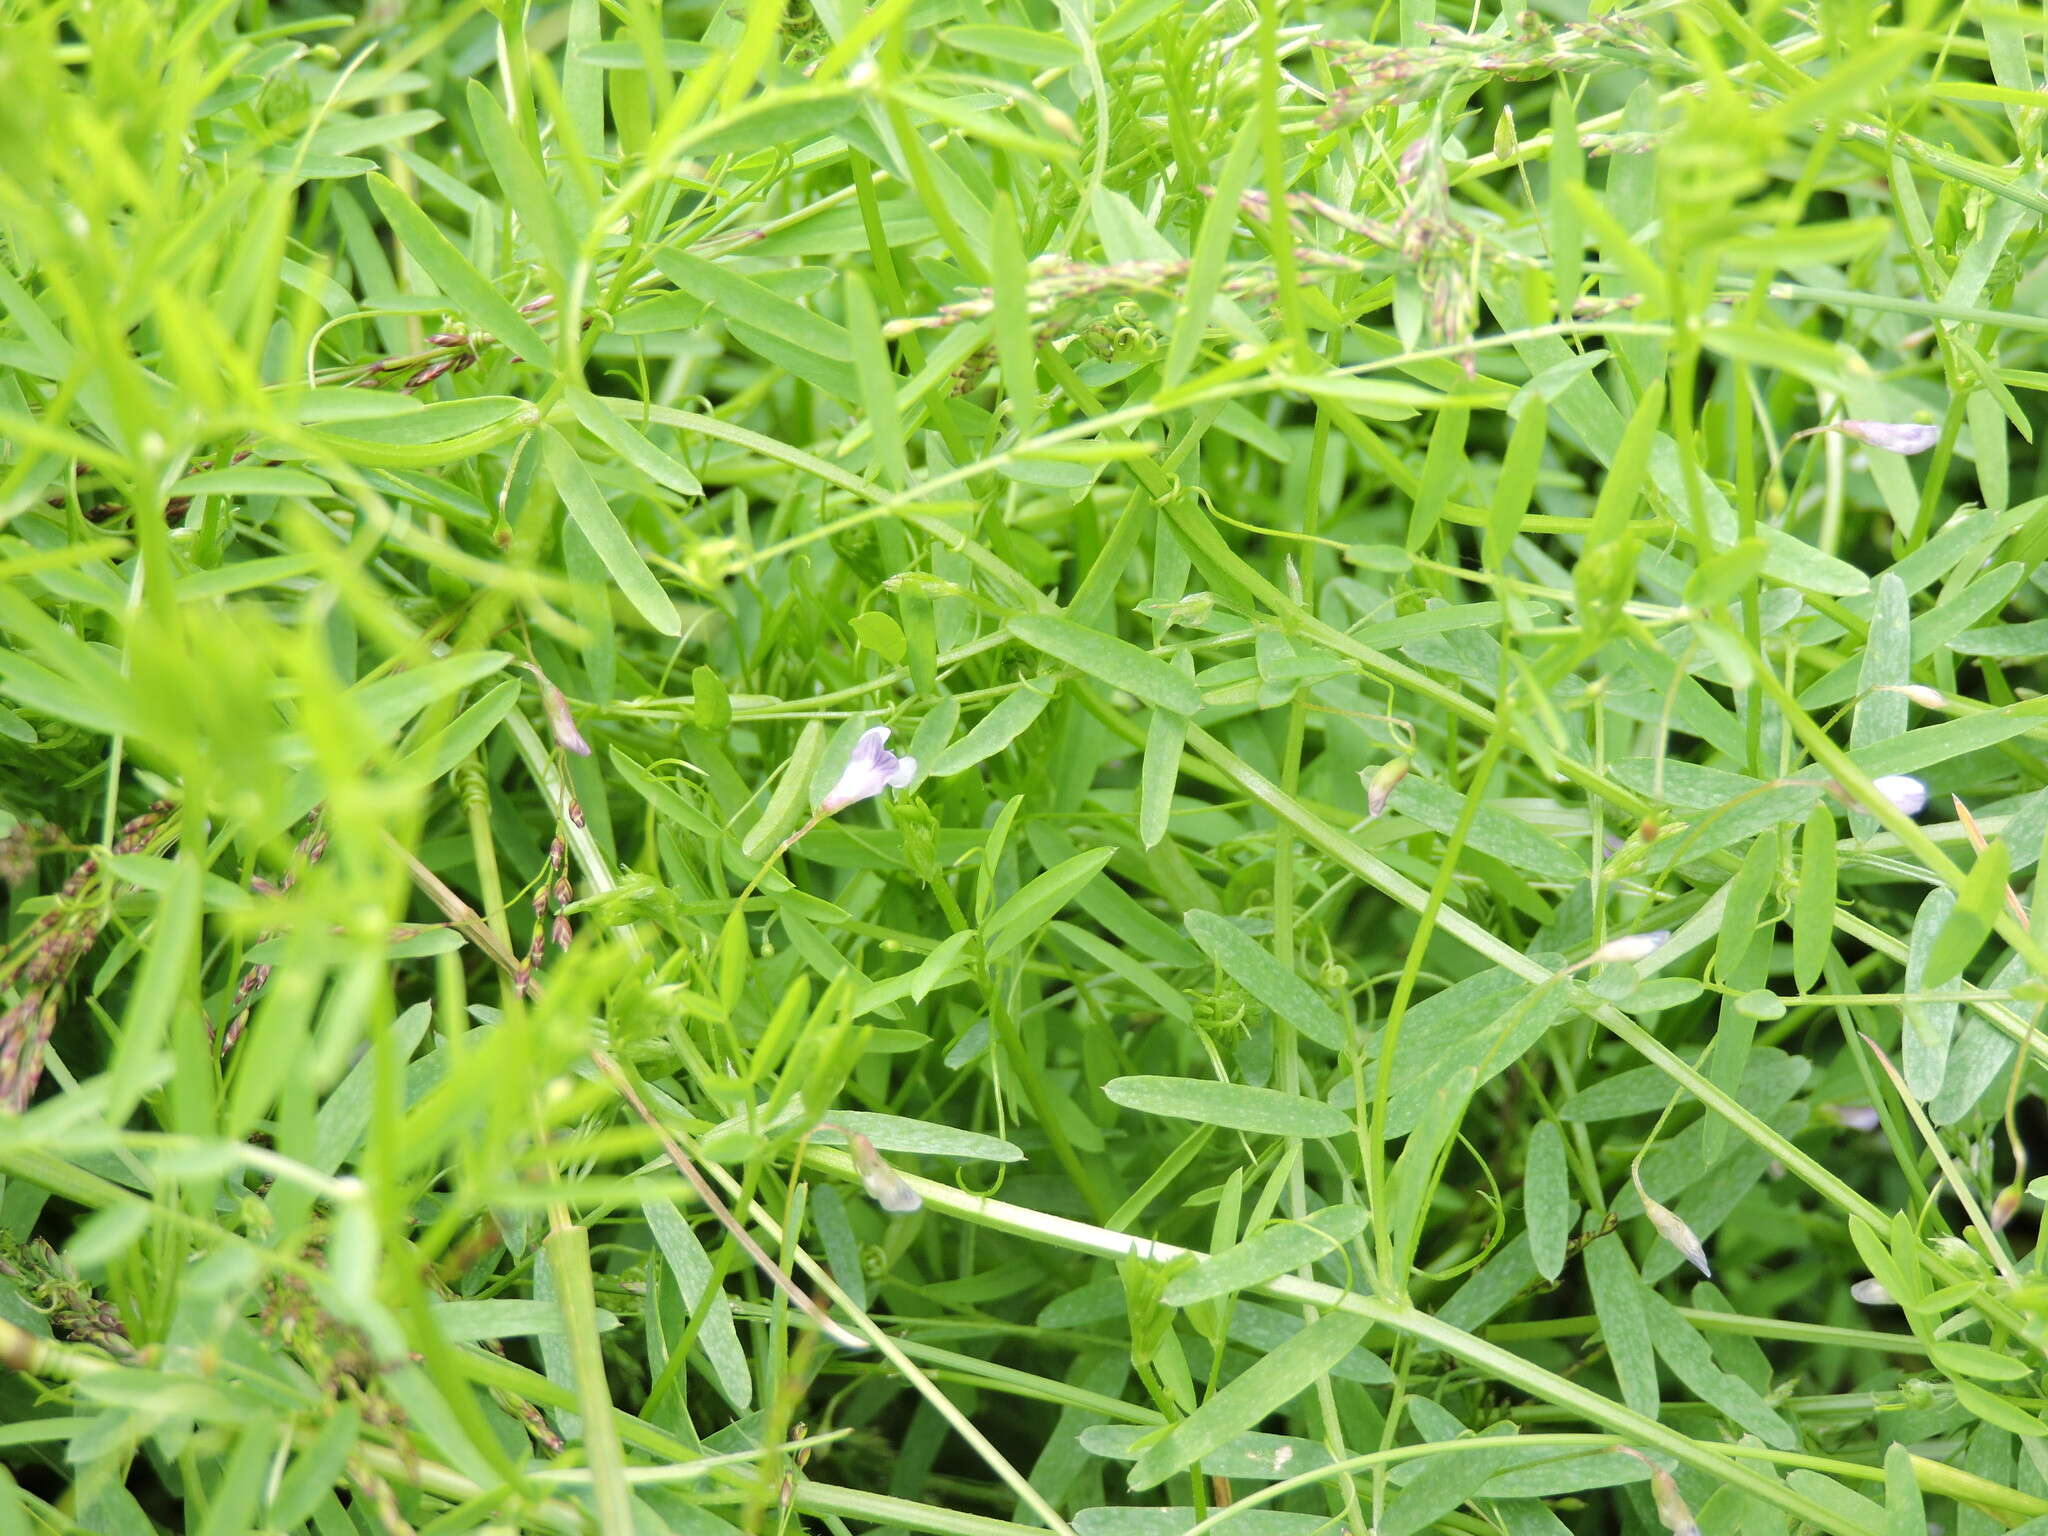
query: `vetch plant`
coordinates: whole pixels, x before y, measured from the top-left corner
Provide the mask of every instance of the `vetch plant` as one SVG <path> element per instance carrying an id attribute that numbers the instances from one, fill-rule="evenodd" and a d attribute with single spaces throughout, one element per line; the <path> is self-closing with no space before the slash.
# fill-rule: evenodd
<path id="1" fill-rule="evenodd" d="M 1865 38 L 1854 8 L 1629 0 L 1545 16 L 1511 5 L 665 5 L 646 0 L 204 6 L 100 0 L 0 15 L 0 1526 L 37 1532 L 752 1536 L 884 1529 L 939 1536 L 1475 1531 L 1881 1533 L 2038 1527 L 2048 1335 L 2032 1178 L 2048 1128 L 2040 851 L 2048 821 L 2048 545 L 2040 496 L 2048 221 L 2035 180 L 2042 39 L 2026 7 L 1894 6 Z"/>

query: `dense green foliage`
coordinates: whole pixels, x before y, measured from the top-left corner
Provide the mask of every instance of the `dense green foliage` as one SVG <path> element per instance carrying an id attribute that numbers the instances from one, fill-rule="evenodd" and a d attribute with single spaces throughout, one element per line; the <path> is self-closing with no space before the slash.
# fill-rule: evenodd
<path id="1" fill-rule="evenodd" d="M 1285 3 L 1266 0 L 459 0 L 0 0 L 0 1534 L 898 1533 L 1115 1536 L 2048 1531 L 2048 1289 L 2038 1254 L 2048 763 L 2048 469 L 2032 444 L 2047 372 L 2043 14 L 2030 0 Z"/>

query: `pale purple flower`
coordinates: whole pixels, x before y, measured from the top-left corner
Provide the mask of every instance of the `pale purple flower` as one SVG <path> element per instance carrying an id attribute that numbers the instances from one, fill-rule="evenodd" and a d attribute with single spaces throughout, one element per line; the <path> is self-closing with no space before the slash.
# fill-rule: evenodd
<path id="1" fill-rule="evenodd" d="M 831 815 L 851 805 L 880 794 L 885 788 L 904 788 L 913 781 L 919 769 L 915 757 L 899 757 L 886 748 L 890 730 L 888 726 L 875 726 L 862 734 L 856 743 L 845 770 L 820 804 L 819 815 Z"/>
<path id="2" fill-rule="evenodd" d="M 1909 817 L 1918 815 L 1925 807 L 1928 797 L 1928 787 L 1917 778 L 1902 774 L 1879 776 L 1872 782 L 1877 791 L 1897 809 Z"/>
<path id="3" fill-rule="evenodd" d="M 587 757 L 591 755 L 591 749 L 580 732 L 565 696 L 546 676 L 538 666 L 532 663 L 523 663 L 526 669 L 537 679 L 551 733 L 558 747 L 568 752 Z"/>
<path id="4" fill-rule="evenodd" d="M 1881 1128 L 1881 1119 L 1878 1110 L 1869 1105 L 1849 1104 L 1834 1107 L 1831 1112 L 1837 1123 L 1845 1128 L 1861 1132 L 1872 1132 Z"/>
<path id="5" fill-rule="evenodd" d="M 921 1209 L 922 1197 L 881 1155 L 869 1138 L 859 1132 L 845 1131 L 846 1137 L 858 1175 L 865 1191 L 883 1210 L 896 1214 L 906 1214 Z"/>
<path id="6" fill-rule="evenodd" d="M 1853 1284 L 1850 1289 L 1851 1298 L 1862 1304 L 1872 1306 L 1893 1306 L 1897 1304 L 1885 1286 L 1874 1278 L 1867 1278 Z"/>
<path id="7" fill-rule="evenodd" d="M 1936 425 L 1915 423 L 1891 423 L 1875 421 L 1847 419 L 1831 423 L 1830 429 L 1868 445 L 1904 455 L 1918 454 L 1934 447 L 1941 435 L 1941 428 Z"/>

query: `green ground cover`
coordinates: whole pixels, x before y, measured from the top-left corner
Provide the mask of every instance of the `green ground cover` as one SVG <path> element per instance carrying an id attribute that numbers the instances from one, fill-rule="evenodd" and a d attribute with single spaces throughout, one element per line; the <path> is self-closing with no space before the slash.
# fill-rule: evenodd
<path id="1" fill-rule="evenodd" d="M 2048 804 L 2048 470 L 2033 443 L 2048 376 L 2044 12 L 2029 0 L 1286 3 L 1282 0 L 371 0 L 0 1 L 0 1534 L 450 1536 L 465 1532 L 1018 1536 L 2048 1532 L 2048 1288 L 2040 1264 Z"/>

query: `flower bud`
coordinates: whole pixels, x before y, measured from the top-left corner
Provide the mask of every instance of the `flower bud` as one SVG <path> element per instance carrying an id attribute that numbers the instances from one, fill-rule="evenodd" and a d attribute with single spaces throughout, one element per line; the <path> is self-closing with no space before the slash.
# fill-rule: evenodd
<path id="1" fill-rule="evenodd" d="M 1711 1278 L 1712 1271 L 1702 1242 L 1688 1224 L 1673 1211 L 1644 1195 L 1643 1202 L 1645 1213 L 1661 1237 L 1674 1248 L 1704 1276 Z"/>
<path id="2" fill-rule="evenodd" d="M 1662 1468 L 1653 1470 L 1651 1481 L 1653 1498 L 1660 1521 L 1673 1536 L 1701 1536 L 1700 1529 L 1670 1473 Z"/>
<path id="3" fill-rule="evenodd" d="M 1411 763 L 1407 756 L 1399 756 L 1389 761 L 1373 772 L 1367 782 L 1367 805 L 1369 817 L 1377 818 L 1384 812 L 1395 789 L 1410 771 Z"/>
<path id="4" fill-rule="evenodd" d="M 1645 959 L 1663 945 L 1670 937 L 1670 930 L 1656 930 L 1648 932 L 1614 938 L 1599 946 L 1588 958 L 1585 964 L 1630 963 Z"/>
<path id="5" fill-rule="evenodd" d="M 2000 1232 L 2011 1223 L 2020 1210 L 2023 1192 L 2021 1186 L 2015 1183 L 2004 1189 L 1994 1200 L 1988 1218 L 1993 1232 Z"/>
<path id="6" fill-rule="evenodd" d="M 1866 1306 L 1893 1306 L 1898 1305 L 1887 1289 L 1875 1278 L 1867 1278 L 1853 1284 L 1850 1289 L 1851 1298 Z"/>
<path id="7" fill-rule="evenodd" d="M 561 749 L 579 756 L 591 756 L 591 749 L 580 733 L 565 696 L 545 675 L 537 665 L 526 662 L 525 667 L 538 681 L 545 713 L 556 745 Z"/>

